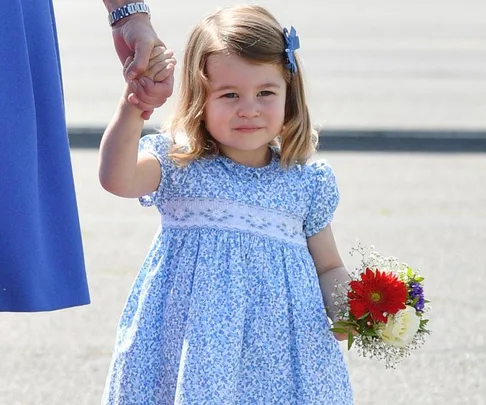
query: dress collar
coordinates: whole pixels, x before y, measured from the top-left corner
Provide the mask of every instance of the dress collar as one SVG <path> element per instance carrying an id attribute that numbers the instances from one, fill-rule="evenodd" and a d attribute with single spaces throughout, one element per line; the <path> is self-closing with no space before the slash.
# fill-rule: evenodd
<path id="1" fill-rule="evenodd" d="M 280 156 L 278 151 L 275 147 L 270 147 L 271 154 L 271 158 L 269 163 L 262 167 L 255 167 L 247 166 L 243 164 L 236 162 L 229 158 L 223 155 L 216 156 L 216 160 L 222 164 L 226 169 L 241 175 L 245 176 L 256 177 L 258 178 L 265 174 L 270 173 L 280 166 Z"/>

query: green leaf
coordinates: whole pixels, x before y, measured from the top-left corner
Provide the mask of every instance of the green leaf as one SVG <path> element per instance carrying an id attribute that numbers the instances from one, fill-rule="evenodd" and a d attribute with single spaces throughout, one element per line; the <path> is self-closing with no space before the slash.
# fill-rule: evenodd
<path id="1" fill-rule="evenodd" d="M 419 277 L 415 277 L 414 280 L 415 281 L 420 283 L 420 282 L 424 281 L 424 277 L 418 276 Z"/>
<path id="2" fill-rule="evenodd" d="M 408 267 L 407 270 L 407 275 L 411 280 L 414 276 L 414 273 L 412 268 L 410 267 Z"/>
<path id="3" fill-rule="evenodd" d="M 351 321 L 337 321 L 333 323 L 333 327 L 344 328 L 347 330 L 350 327 L 354 327 L 355 325 L 355 323 Z"/>
<path id="4" fill-rule="evenodd" d="M 350 350 L 354 342 L 354 335 L 353 335 L 351 330 L 352 329 L 348 330 L 348 350 Z"/>
<path id="5" fill-rule="evenodd" d="M 342 328 L 338 328 L 334 327 L 329 329 L 331 330 L 331 331 L 335 333 L 344 334 L 348 332 L 348 329 Z"/>
<path id="6" fill-rule="evenodd" d="M 362 320 L 367 318 L 369 316 L 369 312 L 366 313 L 360 317 L 359 316 L 358 320 Z"/>
<path id="7" fill-rule="evenodd" d="M 363 335 L 371 337 L 378 337 L 378 335 L 374 329 L 368 328 L 366 330 L 365 328 L 362 332 Z"/>

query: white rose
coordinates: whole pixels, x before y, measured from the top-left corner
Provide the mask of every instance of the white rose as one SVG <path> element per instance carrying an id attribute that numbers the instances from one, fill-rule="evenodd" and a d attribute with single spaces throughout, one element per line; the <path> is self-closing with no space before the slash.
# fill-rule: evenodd
<path id="1" fill-rule="evenodd" d="M 405 347 L 410 343 L 418 330 L 420 325 L 420 319 L 416 314 L 416 309 L 410 306 L 406 306 L 406 308 L 397 312 L 395 315 L 389 317 L 387 323 L 382 325 L 378 332 L 383 341 L 395 347 Z"/>

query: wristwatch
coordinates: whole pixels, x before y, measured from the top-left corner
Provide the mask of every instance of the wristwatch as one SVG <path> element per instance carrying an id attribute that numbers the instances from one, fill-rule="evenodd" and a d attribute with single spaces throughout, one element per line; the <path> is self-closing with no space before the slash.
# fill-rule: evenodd
<path id="1" fill-rule="evenodd" d="M 131 15 L 139 13 L 146 13 L 150 16 L 150 10 L 148 6 L 143 2 L 135 2 L 133 3 L 129 3 L 118 8 L 110 12 L 108 16 L 110 26 L 112 26 L 119 21 Z"/>

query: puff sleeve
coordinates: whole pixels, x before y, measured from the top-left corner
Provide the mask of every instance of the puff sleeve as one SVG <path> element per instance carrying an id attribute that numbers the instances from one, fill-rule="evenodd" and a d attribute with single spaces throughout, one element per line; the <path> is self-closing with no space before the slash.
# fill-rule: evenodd
<path id="1" fill-rule="evenodd" d="M 304 232 L 307 238 L 318 233 L 328 225 L 332 221 L 334 213 L 339 202 L 340 196 L 334 172 L 330 164 L 326 161 L 318 161 L 309 165 L 311 173 L 312 181 L 311 187 L 312 193 L 308 213 L 304 221 Z"/>
<path id="2" fill-rule="evenodd" d="M 161 167 L 161 179 L 157 190 L 147 195 L 140 197 L 139 201 L 142 206 L 148 207 L 156 204 L 161 203 L 166 190 L 168 181 L 174 169 L 175 165 L 169 157 L 168 154 L 173 142 L 169 134 L 155 134 L 153 135 L 147 135 L 141 138 L 138 149 L 139 153 L 144 152 L 154 155 L 159 162 Z"/>

